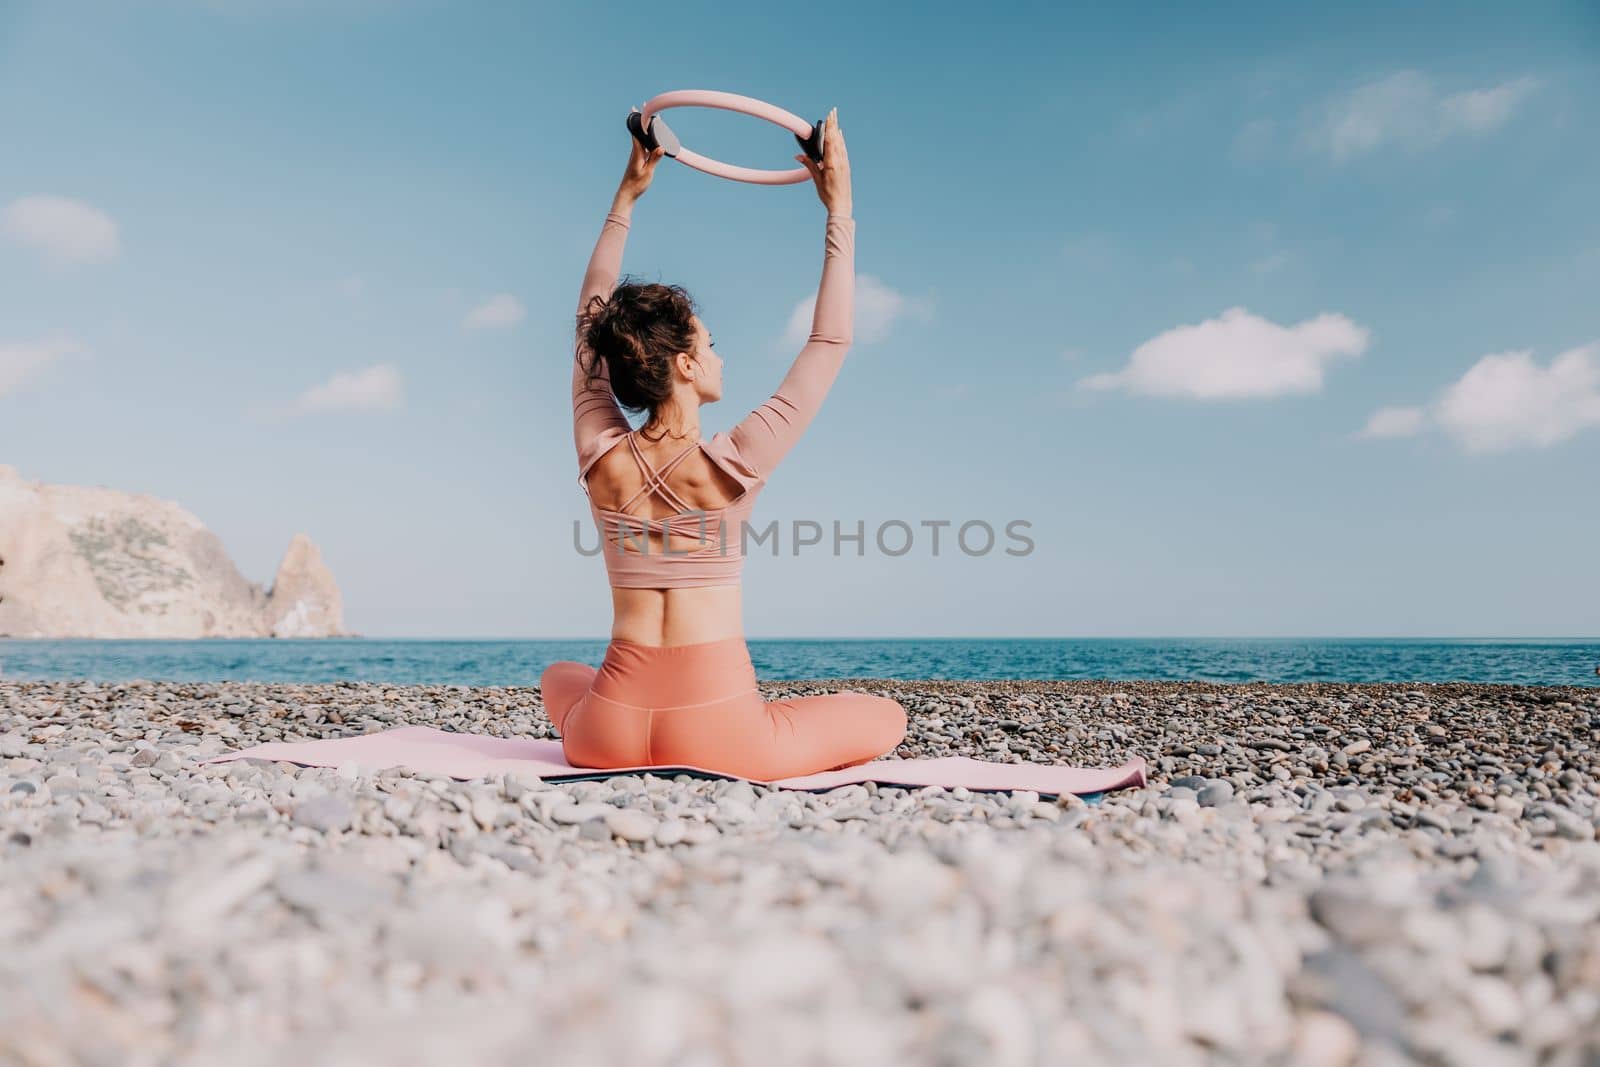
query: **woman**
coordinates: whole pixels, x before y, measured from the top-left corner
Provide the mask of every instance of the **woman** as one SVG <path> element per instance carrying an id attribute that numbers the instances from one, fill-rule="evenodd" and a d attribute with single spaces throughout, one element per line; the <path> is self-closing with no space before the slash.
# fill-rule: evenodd
<path id="1" fill-rule="evenodd" d="M 686 291 L 675 285 L 616 283 L 633 205 L 648 187 L 662 152 L 633 144 L 630 162 L 587 269 L 580 298 L 572 390 L 579 477 L 601 535 L 615 612 L 611 638 L 600 669 L 569 660 L 551 664 L 540 680 L 546 710 L 563 740 L 564 755 L 574 766 L 688 765 L 764 781 L 860 764 L 891 751 L 905 735 L 906 711 L 892 699 L 850 691 L 764 703 L 742 632 L 740 589 L 744 526 L 756 496 L 820 407 L 851 343 L 854 277 L 854 231 L 848 158 L 835 113 L 825 119 L 823 162 L 794 157 L 808 168 L 827 212 L 824 265 L 810 336 L 777 391 L 731 431 L 700 438 L 700 407 L 722 396 L 722 362 Z M 639 431 L 631 431 L 620 407 L 650 413 Z"/>

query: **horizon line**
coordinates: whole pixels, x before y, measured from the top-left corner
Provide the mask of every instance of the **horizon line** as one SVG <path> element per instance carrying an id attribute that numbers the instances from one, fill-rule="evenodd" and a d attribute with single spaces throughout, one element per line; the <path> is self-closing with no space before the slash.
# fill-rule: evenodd
<path id="1" fill-rule="evenodd" d="M 1271 635 L 1232 634 L 1222 635 L 894 635 L 872 636 L 792 635 L 779 637 L 742 634 L 747 641 L 809 641 L 842 642 L 904 641 L 1366 641 L 1541 642 L 1600 643 L 1600 635 L 1451 635 L 1317 634 Z M 265 636 L 133 637 L 37 637 L 0 635 L 0 641 L 40 641 L 118 642 L 262 641 L 280 643 L 345 641 L 459 643 L 505 642 L 582 642 L 609 643 L 611 636 L 563 636 L 487 635 L 454 636 L 345 634 L 336 636 L 280 638 Z"/>

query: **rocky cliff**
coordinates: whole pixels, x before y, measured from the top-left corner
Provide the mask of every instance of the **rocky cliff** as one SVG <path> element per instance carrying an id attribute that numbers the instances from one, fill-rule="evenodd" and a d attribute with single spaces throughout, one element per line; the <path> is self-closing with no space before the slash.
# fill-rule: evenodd
<path id="1" fill-rule="evenodd" d="M 187 510 L 170 501 L 98 487 L 60 486 L 24 481 L 13 468 L 0 465 L 0 636 L 121 638 L 280 637 L 336 636 L 344 633 L 341 595 L 316 546 L 302 534 L 293 538 L 269 592 L 241 576 L 217 537 Z"/>

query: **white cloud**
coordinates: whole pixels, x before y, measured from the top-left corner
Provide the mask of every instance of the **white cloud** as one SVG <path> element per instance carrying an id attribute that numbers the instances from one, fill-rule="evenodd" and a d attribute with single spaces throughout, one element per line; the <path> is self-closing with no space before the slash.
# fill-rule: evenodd
<path id="1" fill-rule="evenodd" d="M 0 396 L 4 396 L 17 389 L 45 368 L 60 358 L 81 351 L 81 347 L 73 341 L 62 339 L 52 339 L 43 341 L 8 343 L 0 342 Z"/>
<path id="2" fill-rule="evenodd" d="M 1443 94 L 1428 76 L 1410 69 L 1364 84 L 1334 100 L 1307 134 L 1309 144 L 1341 162 L 1393 143 L 1412 148 L 1427 148 L 1455 135 L 1487 132 L 1505 124 L 1521 104 L 1538 86 L 1537 78 L 1521 77 L 1493 87 Z"/>
<path id="3" fill-rule="evenodd" d="M 1077 383 L 1083 389 L 1123 388 L 1135 393 L 1184 396 L 1206 400 L 1315 393 L 1322 388 L 1325 364 L 1339 357 L 1360 355 L 1368 347 L 1369 331 L 1340 314 L 1326 313 L 1286 328 L 1236 307 L 1224 311 L 1220 317 L 1171 329 L 1138 346 L 1121 372 L 1092 375 Z"/>
<path id="4" fill-rule="evenodd" d="M 42 255 L 51 266 L 66 267 L 109 261 L 120 252 L 120 238 L 117 224 L 109 215 L 84 202 L 60 196 L 36 195 L 13 200 L 0 214 L 0 227 L 8 237 Z"/>
<path id="5" fill-rule="evenodd" d="M 1469 451 L 1496 451 L 1522 446 L 1545 447 L 1567 439 L 1587 427 L 1600 423 L 1600 342 L 1560 354 L 1546 367 L 1537 366 L 1528 350 L 1486 355 L 1442 393 L 1433 410 L 1434 421 Z"/>
<path id="6" fill-rule="evenodd" d="M 292 415 L 303 415 L 338 412 L 393 410 L 403 403 L 403 383 L 399 373 L 392 365 L 380 364 L 359 371 L 338 373 L 326 382 L 307 389 L 293 402 L 288 413 Z"/>
<path id="7" fill-rule="evenodd" d="M 1448 129 L 1473 132 L 1493 130 L 1507 122 L 1515 110 L 1538 86 L 1538 79 L 1525 76 L 1489 89 L 1470 90 L 1445 97 L 1438 106 Z"/>
<path id="8" fill-rule="evenodd" d="M 1547 447 L 1568 439 L 1587 428 L 1600 425 L 1600 341 L 1559 354 L 1547 367 L 1540 367 L 1527 349 L 1483 356 L 1459 379 L 1447 387 L 1433 403 L 1424 408 L 1383 409 L 1368 420 L 1369 431 L 1386 411 L 1415 412 L 1413 433 L 1432 428 L 1450 435 L 1466 452 L 1479 453 L 1502 451 L 1520 447 Z M 1362 436 L 1397 436 L 1363 431 Z"/>
<path id="9" fill-rule="evenodd" d="M 1390 438 L 1415 436 L 1424 429 L 1426 414 L 1423 408 L 1396 406 L 1379 409 L 1372 414 L 1358 436 L 1366 438 Z"/>
<path id="10" fill-rule="evenodd" d="M 501 293 L 491 297 L 469 311 L 462 324 L 469 329 L 510 328 L 525 319 L 525 308 L 513 295 Z"/>
<path id="11" fill-rule="evenodd" d="M 874 275 L 857 274 L 854 294 L 853 315 L 853 342 L 873 343 L 887 337 L 895 323 L 907 317 L 930 318 L 933 313 L 933 301 L 909 297 L 890 288 Z M 814 293 L 793 308 L 782 343 L 787 347 L 803 345 L 811 333 L 816 300 Z"/>

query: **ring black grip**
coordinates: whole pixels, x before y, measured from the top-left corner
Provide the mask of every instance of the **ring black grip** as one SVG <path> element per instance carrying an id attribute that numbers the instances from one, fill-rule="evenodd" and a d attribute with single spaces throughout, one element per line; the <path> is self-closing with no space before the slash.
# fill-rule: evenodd
<path id="1" fill-rule="evenodd" d="M 823 124 L 820 119 L 812 128 L 810 135 L 806 139 L 795 133 L 795 138 L 805 152 L 807 156 L 815 162 L 821 162 L 823 158 Z"/>
<path id="2" fill-rule="evenodd" d="M 657 147 L 657 141 L 653 133 L 645 130 L 642 125 L 642 114 L 637 108 L 630 110 L 627 119 L 627 126 L 630 132 L 646 151 L 650 151 Z"/>
<path id="3" fill-rule="evenodd" d="M 642 111 L 633 107 L 627 117 L 627 128 L 647 153 L 659 146 L 664 146 L 664 154 L 673 157 L 677 156 L 682 144 L 658 115 L 652 117 L 649 131 L 643 128 Z"/>

